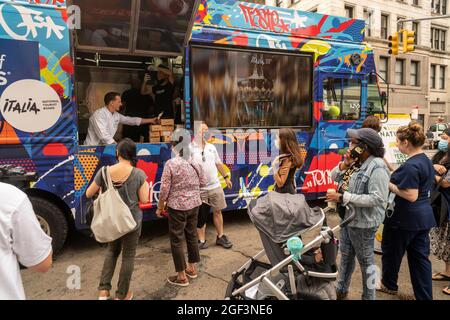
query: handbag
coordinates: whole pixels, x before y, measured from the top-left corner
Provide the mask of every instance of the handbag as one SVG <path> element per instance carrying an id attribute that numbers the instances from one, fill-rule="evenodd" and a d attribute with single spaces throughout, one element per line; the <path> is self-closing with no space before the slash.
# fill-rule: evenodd
<path id="1" fill-rule="evenodd" d="M 436 185 L 435 189 L 431 192 L 430 201 L 433 211 L 434 216 L 436 223 L 437 226 L 440 227 L 448 220 L 448 204 L 446 199 L 442 194 L 440 190 L 442 183 L 444 179 L 444 176 L 442 176 L 439 181 Z"/>
<path id="2" fill-rule="evenodd" d="M 91 229 L 97 241 L 101 243 L 105 243 L 114 241 L 135 229 L 137 224 L 133 217 L 129 208 L 122 199 L 118 191 L 114 187 L 109 171 L 109 167 L 102 167 L 102 176 L 105 186 L 105 192 L 100 191 L 98 198 L 94 202 L 94 214 L 91 225 Z"/>

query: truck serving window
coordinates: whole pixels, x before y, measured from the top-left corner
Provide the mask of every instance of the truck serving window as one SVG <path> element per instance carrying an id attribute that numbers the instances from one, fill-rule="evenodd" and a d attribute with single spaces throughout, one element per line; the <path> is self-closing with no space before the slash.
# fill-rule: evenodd
<path id="1" fill-rule="evenodd" d="M 195 47 L 191 47 L 191 68 L 193 112 L 193 119 L 206 121 L 209 126 L 219 128 L 234 128 L 245 127 L 249 128 L 294 127 L 310 127 L 312 122 L 312 56 L 300 54 L 278 53 L 260 51 L 234 50 L 227 48 Z"/>
<path id="2" fill-rule="evenodd" d="M 360 118 L 361 110 L 361 81 L 358 79 L 334 78 L 326 78 L 323 83 L 324 119 L 329 120 L 356 120 Z"/>

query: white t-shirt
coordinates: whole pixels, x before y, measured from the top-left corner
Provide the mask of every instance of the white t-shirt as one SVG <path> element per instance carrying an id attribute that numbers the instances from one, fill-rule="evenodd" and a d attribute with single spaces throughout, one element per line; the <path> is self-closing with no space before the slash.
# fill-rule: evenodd
<path id="1" fill-rule="evenodd" d="M 19 261 L 25 267 L 36 266 L 47 258 L 51 252 L 52 248 L 52 239 L 43 232 L 39 224 L 27 195 L 13 186 L 4 183 L 0 183 L 0 300 L 25 300 L 25 295 L 20 273 Z"/>
<path id="2" fill-rule="evenodd" d="M 222 162 L 215 147 L 211 143 L 206 143 L 203 151 L 197 143 L 193 142 L 191 145 L 191 152 L 193 160 L 201 164 L 206 178 L 206 185 L 200 190 L 213 190 L 221 187 L 219 179 L 218 174 L 217 164 L 222 164 Z"/>

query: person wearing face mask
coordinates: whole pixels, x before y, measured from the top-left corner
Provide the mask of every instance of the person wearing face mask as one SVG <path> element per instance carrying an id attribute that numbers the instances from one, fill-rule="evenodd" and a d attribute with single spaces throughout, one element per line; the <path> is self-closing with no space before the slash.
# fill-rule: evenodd
<path id="1" fill-rule="evenodd" d="M 389 193 L 388 186 L 390 173 L 383 159 L 385 151 L 383 141 L 376 131 L 370 128 L 363 128 L 356 130 L 350 129 L 346 132 L 351 140 L 350 147 L 341 163 L 331 173 L 332 179 L 339 184 L 338 193 L 327 193 L 327 202 L 336 202 L 342 207 L 350 205 L 355 208 L 356 218 L 341 230 L 340 241 L 341 260 L 339 270 L 339 278 L 337 288 L 337 296 L 338 300 L 346 299 L 349 291 L 351 279 L 355 266 L 355 257 L 357 258 L 361 268 L 363 283 L 362 300 L 375 300 L 375 290 L 371 283 L 370 279 L 374 274 L 374 240 L 376 232 L 384 217 Z M 342 218 L 345 219 L 347 214 L 344 209 Z"/>
<path id="2" fill-rule="evenodd" d="M 141 88 L 141 95 L 150 95 L 154 97 L 155 105 L 155 110 L 157 114 L 163 113 L 162 118 L 167 119 L 174 119 L 175 115 L 174 114 L 173 100 L 174 92 L 174 78 L 172 73 L 168 67 L 162 64 L 157 67 L 157 78 L 156 84 L 152 85 L 148 85 L 148 81 L 152 80 L 150 75 L 147 73 L 144 78 Z"/>
<path id="3" fill-rule="evenodd" d="M 139 206 L 139 202 L 144 203 L 149 203 L 149 186 L 146 181 L 147 177 L 145 173 L 140 169 L 136 168 L 136 144 L 131 140 L 127 138 L 118 143 L 116 152 L 118 163 L 109 168 L 110 173 L 114 186 L 118 191 L 122 199 L 129 208 L 137 224 L 135 229 L 115 241 L 108 243 L 107 251 L 103 267 L 100 283 L 98 288 L 99 292 L 98 300 L 106 300 L 110 299 L 111 283 L 114 273 L 118 257 L 122 252 L 122 262 L 116 294 L 116 300 L 131 300 L 133 296 L 132 292 L 129 290 L 134 267 L 134 260 L 142 226 L 142 212 Z M 100 169 L 86 192 L 86 197 L 90 198 L 97 194 L 101 189 L 105 190 L 106 185 L 102 173 Z"/>
<path id="4" fill-rule="evenodd" d="M 279 134 L 275 142 L 276 147 L 280 150 L 280 156 L 277 157 L 273 163 L 274 170 L 275 192 L 284 193 L 296 194 L 297 192 L 295 182 L 295 172 L 303 166 L 303 159 L 301 155 L 301 149 L 294 130 L 285 128 L 279 130 Z"/>
<path id="5" fill-rule="evenodd" d="M 417 122 L 412 122 L 407 126 L 400 127 L 397 132 L 397 145 L 400 151 L 409 157 L 405 163 L 392 173 L 389 189 L 395 195 L 393 211 L 386 214 L 382 238 L 382 275 L 380 291 L 394 295 L 398 295 L 398 275 L 405 251 L 407 253 L 410 276 L 416 300 L 432 300 L 432 270 L 429 258 L 430 250 L 430 240 L 429 235 L 430 229 L 436 226 L 433 210 L 430 201 L 430 197 L 435 181 L 435 172 L 432 164 L 422 149 L 426 139 L 423 129 Z M 400 294 L 400 299 L 410 299 L 410 298 Z"/>
<path id="6" fill-rule="evenodd" d="M 441 136 L 438 146 L 439 152 L 434 156 L 432 160 L 436 175 L 436 183 L 440 185 L 438 198 L 436 199 L 440 216 L 440 223 L 438 227 L 432 229 L 430 233 L 432 253 L 440 260 L 444 261 L 446 267 L 444 271 L 433 274 L 432 279 L 435 281 L 450 281 L 450 198 L 450 151 L 449 147 L 450 135 L 450 129 L 446 129 Z M 450 295 L 450 285 L 442 289 L 445 294 Z"/>

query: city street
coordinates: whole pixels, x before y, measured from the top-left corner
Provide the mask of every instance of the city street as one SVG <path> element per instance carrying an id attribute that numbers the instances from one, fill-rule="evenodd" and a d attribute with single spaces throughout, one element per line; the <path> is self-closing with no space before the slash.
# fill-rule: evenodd
<path id="1" fill-rule="evenodd" d="M 191 282 L 190 286 L 186 288 L 175 287 L 167 284 L 166 277 L 175 273 L 170 250 L 167 221 L 158 221 L 145 224 L 137 252 L 135 268 L 132 284 L 135 299 L 184 299 L 189 300 L 212 299 L 223 299 L 232 272 L 238 269 L 252 255 L 256 254 L 262 247 L 258 234 L 245 211 L 225 214 L 225 230 L 235 245 L 231 250 L 226 250 L 216 246 L 214 229 L 209 223 L 208 232 L 208 241 L 211 247 L 202 251 L 199 277 Z M 24 285 L 28 299 L 49 299 L 53 300 L 64 299 L 96 299 L 96 289 L 99 279 L 103 262 L 104 249 L 92 240 L 80 234 L 74 234 L 69 240 L 64 250 L 57 258 L 51 271 L 46 274 L 38 274 L 25 270 L 23 274 Z M 358 265 L 353 278 L 350 295 L 351 300 L 360 300 L 362 291 L 360 271 Z M 406 258 L 402 265 L 399 282 L 401 292 L 412 293 Z M 78 266 L 81 270 L 81 289 L 69 289 L 66 284 L 73 266 Z M 434 282 L 434 299 L 450 300 L 450 298 L 441 292 L 446 282 Z M 434 271 L 441 271 L 445 265 L 431 256 Z M 336 214 L 330 214 L 328 218 L 330 227 L 336 225 L 338 218 Z M 377 299 L 396 299 L 398 298 L 379 293 Z M 377 266 L 381 266 L 381 257 L 377 254 L 376 259 Z M 117 273 L 113 281 L 114 286 L 117 281 Z M 307 235 L 304 239 L 307 241 L 312 237 Z"/>

